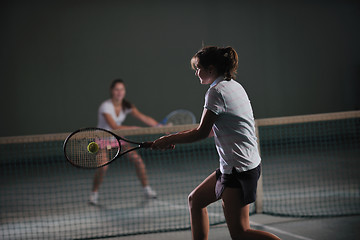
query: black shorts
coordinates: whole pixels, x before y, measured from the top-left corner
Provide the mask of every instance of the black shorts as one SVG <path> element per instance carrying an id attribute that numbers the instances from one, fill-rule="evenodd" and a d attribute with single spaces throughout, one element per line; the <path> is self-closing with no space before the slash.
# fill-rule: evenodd
<path id="1" fill-rule="evenodd" d="M 219 168 L 216 171 L 216 178 L 217 180 L 215 188 L 216 199 L 220 199 L 223 192 L 226 187 L 233 188 L 239 188 L 241 191 L 241 196 L 242 200 L 241 204 L 244 206 L 253 202 L 256 200 L 256 196 L 257 182 L 260 176 L 261 170 L 260 164 L 255 168 L 248 171 L 238 172 L 234 167 L 231 174 L 222 174 Z"/>

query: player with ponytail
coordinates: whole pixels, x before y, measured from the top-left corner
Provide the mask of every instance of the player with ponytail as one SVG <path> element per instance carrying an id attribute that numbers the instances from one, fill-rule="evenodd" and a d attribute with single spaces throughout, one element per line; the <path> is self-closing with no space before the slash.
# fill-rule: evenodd
<path id="1" fill-rule="evenodd" d="M 220 166 L 190 193 L 188 199 L 190 214 L 192 235 L 194 240 L 203 239 L 208 239 L 209 223 L 206 207 L 210 204 L 222 198 L 224 214 L 232 239 L 279 239 L 275 235 L 262 231 L 250 229 L 249 216 L 249 205 L 255 201 L 257 184 L 261 169 L 260 165 L 261 159 L 259 154 L 255 129 L 255 122 L 251 105 L 247 95 L 241 84 L 234 80 L 236 76 L 238 65 L 238 55 L 232 47 L 223 47 L 209 46 L 201 49 L 191 58 L 191 65 L 201 83 L 210 85 L 205 97 L 204 108 L 200 124 L 195 129 L 161 137 L 152 144 L 152 149 L 167 149 L 171 145 L 198 141 L 207 137 L 213 129 L 215 142 L 219 157 Z"/>

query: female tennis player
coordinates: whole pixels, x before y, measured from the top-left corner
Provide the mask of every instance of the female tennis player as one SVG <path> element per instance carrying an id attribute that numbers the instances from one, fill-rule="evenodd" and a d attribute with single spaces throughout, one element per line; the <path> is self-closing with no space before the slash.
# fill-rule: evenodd
<path id="1" fill-rule="evenodd" d="M 153 142 L 152 149 L 167 149 L 173 144 L 194 142 L 206 138 L 213 129 L 217 151 L 219 155 L 220 167 L 210 175 L 190 193 L 188 200 L 193 240 L 208 239 L 209 223 L 206 207 L 221 198 L 225 217 L 229 230 L 232 239 L 280 239 L 273 235 L 266 232 L 250 229 L 249 216 L 249 204 L 255 201 L 256 195 L 257 182 L 260 175 L 260 163 L 261 159 L 259 155 L 255 132 L 255 123 L 252 108 L 246 92 L 240 84 L 234 80 L 238 64 L 238 57 L 236 51 L 231 47 L 221 48 L 212 46 L 203 48 L 195 54 L 191 60 L 191 65 L 201 84 L 211 84 L 205 96 L 205 103 L 199 128 L 162 137 Z"/>
<path id="2" fill-rule="evenodd" d="M 109 130 L 138 128 L 134 126 L 124 126 L 122 124 L 126 117 L 129 113 L 147 125 L 152 126 L 157 126 L 158 122 L 152 118 L 142 113 L 132 104 L 125 99 L 126 91 L 124 81 L 120 79 L 115 79 L 110 85 L 111 98 L 103 102 L 100 106 L 98 112 L 98 127 Z M 144 196 L 147 198 L 156 198 L 156 193 L 149 185 L 146 172 L 145 165 L 140 155 L 135 151 L 134 151 L 127 154 L 129 158 L 135 165 L 137 175 L 144 189 Z M 97 204 L 98 200 L 98 191 L 108 168 L 108 165 L 97 169 L 94 177 L 92 191 L 90 197 L 90 203 Z M 123 144 L 124 150 L 128 147 L 125 142 Z"/>

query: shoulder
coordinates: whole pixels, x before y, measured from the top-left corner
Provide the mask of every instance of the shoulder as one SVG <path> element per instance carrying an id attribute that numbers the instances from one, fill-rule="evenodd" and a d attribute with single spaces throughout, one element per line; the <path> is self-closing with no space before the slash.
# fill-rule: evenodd
<path id="1" fill-rule="evenodd" d="M 221 93 L 226 95 L 231 94 L 239 94 L 245 91 L 242 85 L 238 82 L 232 79 L 232 80 L 227 81 L 223 81 L 219 83 L 219 84 L 215 86 L 217 89 L 217 91 Z"/>
<path id="2" fill-rule="evenodd" d="M 238 82 L 232 79 L 230 80 L 225 80 L 218 83 L 215 87 L 218 89 L 220 89 L 232 87 L 241 87 L 241 84 Z"/>
<path id="3" fill-rule="evenodd" d="M 112 105 L 111 99 L 107 99 L 109 100 L 106 100 L 100 104 L 99 110 L 105 111 L 103 110 L 105 110 L 114 108 L 113 107 L 113 103 Z"/>
<path id="4" fill-rule="evenodd" d="M 100 104 L 100 107 L 104 107 L 105 106 L 110 107 L 108 106 L 113 106 L 111 99 L 108 99 L 104 101 Z"/>
<path id="5" fill-rule="evenodd" d="M 210 88 L 209 88 L 206 93 L 205 96 L 205 98 L 210 99 L 208 98 L 212 99 L 213 98 L 217 98 L 221 97 L 221 93 L 217 87 L 218 86 L 214 86 Z"/>
<path id="6" fill-rule="evenodd" d="M 109 105 L 112 104 L 111 99 L 108 99 L 104 101 L 99 105 L 101 106 L 105 105 Z"/>

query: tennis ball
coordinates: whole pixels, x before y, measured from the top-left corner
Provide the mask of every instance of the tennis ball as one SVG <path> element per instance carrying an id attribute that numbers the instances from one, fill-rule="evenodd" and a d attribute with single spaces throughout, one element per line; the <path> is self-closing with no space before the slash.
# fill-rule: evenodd
<path id="1" fill-rule="evenodd" d="M 97 153 L 99 149 L 99 145 L 98 144 L 94 142 L 90 142 L 87 147 L 88 152 L 93 154 Z"/>

